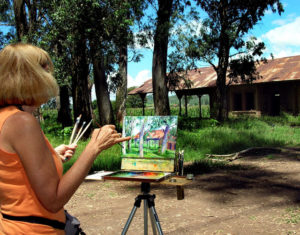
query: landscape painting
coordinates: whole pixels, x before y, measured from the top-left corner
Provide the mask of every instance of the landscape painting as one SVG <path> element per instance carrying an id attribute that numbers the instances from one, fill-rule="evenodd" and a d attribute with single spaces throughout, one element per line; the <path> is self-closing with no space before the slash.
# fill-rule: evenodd
<path id="1" fill-rule="evenodd" d="M 174 159 L 175 157 L 178 117 L 176 116 L 125 116 L 123 124 L 123 136 L 130 136 L 131 140 L 123 143 L 123 157 L 131 157 L 144 159 L 148 158 L 169 159 Z"/>

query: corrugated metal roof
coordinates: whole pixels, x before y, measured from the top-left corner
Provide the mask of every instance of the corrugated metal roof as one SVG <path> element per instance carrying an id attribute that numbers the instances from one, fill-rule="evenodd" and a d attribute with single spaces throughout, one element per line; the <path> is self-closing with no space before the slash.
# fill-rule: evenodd
<path id="1" fill-rule="evenodd" d="M 272 60 L 268 60 L 268 64 L 261 63 L 257 66 L 257 70 L 262 78 L 257 80 L 253 81 L 253 83 L 260 83 L 275 82 L 293 80 L 300 80 L 300 55 L 298 56 L 294 56 L 274 59 Z M 216 82 L 217 76 L 215 70 L 211 67 L 205 67 L 195 70 L 189 70 L 186 77 L 192 81 L 192 85 L 190 89 L 203 88 L 213 87 L 216 86 Z M 152 79 L 148 79 L 144 84 L 137 88 L 128 93 L 130 94 L 145 93 L 152 93 Z M 178 86 L 175 90 L 187 89 L 182 86 Z M 237 84 L 242 84 L 241 82 Z"/>

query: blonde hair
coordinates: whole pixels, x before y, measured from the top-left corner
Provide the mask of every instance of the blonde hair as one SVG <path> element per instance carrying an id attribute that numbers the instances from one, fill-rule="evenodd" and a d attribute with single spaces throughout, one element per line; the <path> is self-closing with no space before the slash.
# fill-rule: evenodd
<path id="1" fill-rule="evenodd" d="M 47 52 L 42 49 L 32 45 L 23 43 L 19 43 L 15 44 L 11 44 L 7 46 L 0 51 L 0 106 L 15 104 L 16 105 L 23 105 L 38 106 L 48 101 L 49 99 L 58 95 L 58 86 L 54 77 L 53 76 L 53 64 Z"/>

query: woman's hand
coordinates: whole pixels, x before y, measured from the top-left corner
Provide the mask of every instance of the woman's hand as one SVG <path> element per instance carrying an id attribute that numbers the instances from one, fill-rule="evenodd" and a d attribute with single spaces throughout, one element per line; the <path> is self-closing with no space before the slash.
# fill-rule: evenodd
<path id="1" fill-rule="evenodd" d="M 77 145 L 75 144 L 68 145 L 62 144 L 55 148 L 55 150 L 63 162 L 65 162 L 71 159 L 75 153 L 75 151 L 77 147 Z"/>
<path id="2" fill-rule="evenodd" d="M 89 143 L 91 146 L 91 148 L 94 148 L 96 152 L 96 156 L 97 155 L 102 151 L 109 148 L 114 145 L 121 142 L 130 140 L 132 138 L 130 137 L 121 137 L 121 134 L 116 131 L 114 125 L 106 125 L 102 127 L 94 130 L 92 135 L 91 140 Z"/>

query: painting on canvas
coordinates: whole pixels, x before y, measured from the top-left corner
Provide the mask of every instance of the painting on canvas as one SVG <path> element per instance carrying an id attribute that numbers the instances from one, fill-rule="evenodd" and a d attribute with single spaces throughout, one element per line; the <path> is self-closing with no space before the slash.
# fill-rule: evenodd
<path id="1" fill-rule="evenodd" d="M 177 130 L 177 126 L 178 116 L 125 116 L 123 124 L 123 136 L 130 136 L 131 140 L 123 143 L 122 153 L 123 157 L 146 159 L 174 159 L 175 157 L 176 144 Z"/>

